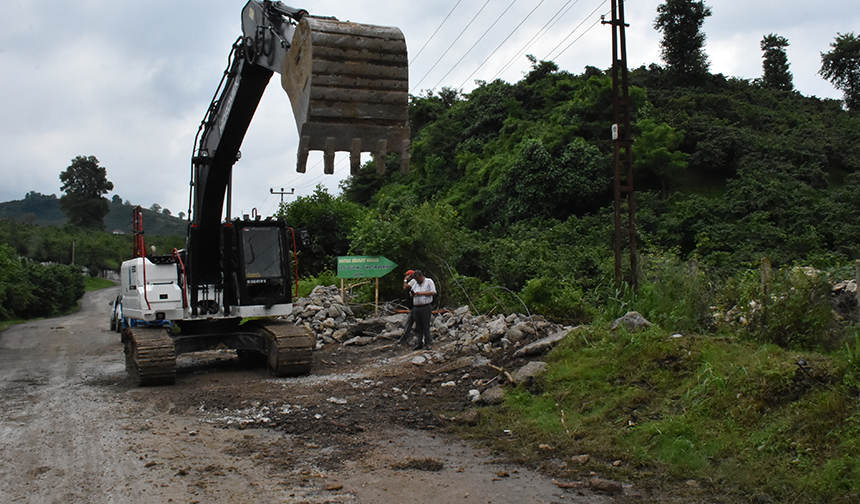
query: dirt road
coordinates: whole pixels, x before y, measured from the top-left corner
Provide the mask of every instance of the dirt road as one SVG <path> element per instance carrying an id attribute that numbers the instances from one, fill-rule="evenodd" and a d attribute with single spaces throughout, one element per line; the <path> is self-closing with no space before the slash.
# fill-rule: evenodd
<path id="1" fill-rule="evenodd" d="M 180 357 L 175 387 L 136 388 L 126 374 L 119 335 L 107 330 L 107 313 L 115 288 L 86 294 L 78 314 L 21 325 L 0 333 L 0 502 L 67 503 L 212 503 L 324 503 L 528 503 L 613 502 L 613 497 L 557 487 L 550 479 L 520 466 L 511 465 L 442 432 L 437 408 L 445 408 L 439 388 L 422 378 L 426 372 L 412 362 L 413 354 L 381 344 L 362 348 L 335 346 L 317 352 L 313 374 L 298 378 L 273 379 L 262 369 L 245 366 L 228 351 Z"/>

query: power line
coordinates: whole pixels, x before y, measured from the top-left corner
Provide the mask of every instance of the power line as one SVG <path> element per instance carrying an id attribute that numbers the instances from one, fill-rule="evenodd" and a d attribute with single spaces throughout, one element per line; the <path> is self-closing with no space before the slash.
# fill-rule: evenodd
<path id="1" fill-rule="evenodd" d="M 451 68 L 440 80 L 434 87 L 435 88 L 455 69 L 471 51 L 489 32 L 508 11 L 515 4 L 517 0 L 513 0 L 512 2 L 477 40 L 463 55 Z"/>
<path id="2" fill-rule="evenodd" d="M 558 58 L 568 49 L 585 35 L 602 20 L 598 19 L 587 28 L 580 36 L 575 39 L 567 46 L 560 52 L 555 56 L 556 60 Z"/>
<path id="3" fill-rule="evenodd" d="M 463 0 L 458 0 L 457 2 L 442 22 L 422 47 L 415 55 L 412 59 L 411 63 L 415 63 L 414 62 L 427 46 L 431 40 L 432 40 L 454 11 L 461 2 Z"/>
<path id="4" fill-rule="evenodd" d="M 504 72 L 522 55 L 526 53 L 531 46 L 544 35 L 548 32 L 548 30 L 566 15 L 580 0 L 568 0 L 544 26 L 517 52 L 511 58 L 493 78 L 493 80 L 497 79 Z M 573 5 L 569 4 L 573 1 Z"/>
<path id="5" fill-rule="evenodd" d="M 607 0 L 603 0 L 600 5 L 599 5 L 582 21 L 554 48 L 547 54 L 545 60 L 552 60 L 551 55 L 564 43 L 592 16 L 602 7 L 606 4 Z M 577 39 L 565 48 L 559 55 L 565 51 L 583 35 L 580 35 Z M 590 30 L 594 25 L 588 28 Z M 557 54 L 556 58 L 559 56 Z"/>
<path id="6" fill-rule="evenodd" d="M 343 170 L 347 165 L 347 158 L 343 157 L 335 164 L 335 174 L 327 174 L 323 173 L 309 180 L 305 180 L 302 184 L 295 183 L 308 175 L 299 175 L 286 183 L 281 184 L 278 186 L 289 186 L 294 188 L 294 190 L 300 190 L 312 186 L 320 185 L 317 182 L 322 179 L 335 177 L 342 174 Z M 309 167 L 309 170 L 319 167 L 324 161 L 319 159 L 316 163 Z M 276 200 L 269 208 L 269 213 L 265 214 L 267 215 L 271 214 L 273 209 L 280 203 Z M 269 195 L 265 197 L 267 200 Z"/>
<path id="7" fill-rule="evenodd" d="M 540 2 L 530 11 L 528 15 L 523 18 L 520 22 L 514 29 L 492 52 L 464 81 L 460 86 L 461 88 L 465 86 L 466 82 L 493 56 L 522 25 L 540 6 L 544 0 L 540 0 Z"/>
<path id="8" fill-rule="evenodd" d="M 481 8 L 475 15 L 472 19 L 461 32 L 454 40 L 451 44 L 440 57 L 427 72 L 413 89 L 413 91 L 418 88 L 423 81 L 429 74 L 438 64 L 466 31 L 469 27 L 482 12 L 489 2 L 489 0 L 486 0 L 485 4 Z"/>

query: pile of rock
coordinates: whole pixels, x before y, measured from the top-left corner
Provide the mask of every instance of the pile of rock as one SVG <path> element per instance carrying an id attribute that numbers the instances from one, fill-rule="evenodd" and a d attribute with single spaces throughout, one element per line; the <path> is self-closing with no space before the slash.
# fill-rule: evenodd
<path id="1" fill-rule="evenodd" d="M 304 298 L 294 298 L 293 303 L 293 312 L 286 318 L 289 322 L 307 327 L 316 334 L 319 343 L 329 343 L 334 342 L 333 335 L 340 333 L 346 334 L 348 328 L 356 324 L 357 320 L 353 311 L 344 301 L 339 290 L 336 286 L 316 286 L 309 296 Z"/>
<path id="2" fill-rule="evenodd" d="M 539 316 L 529 316 L 518 314 L 489 316 L 472 314 L 467 305 L 453 310 L 440 310 L 433 316 L 431 332 L 433 339 L 446 353 L 475 354 L 481 353 L 488 354 L 500 350 L 516 351 L 520 356 L 541 353 L 568 333 L 572 328 L 552 323 Z M 295 299 L 293 313 L 287 318 L 290 322 L 307 327 L 316 334 L 320 345 L 338 343 L 348 345 L 364 345 L 380 339 L 396 340 L 403 334 L 407 313 L 397 313 L 390 304 L 379 309 L 383 315 L 366 319 L 359 319 L 347 304 L 336 286 L 317 286 L 308 297 Z"/>

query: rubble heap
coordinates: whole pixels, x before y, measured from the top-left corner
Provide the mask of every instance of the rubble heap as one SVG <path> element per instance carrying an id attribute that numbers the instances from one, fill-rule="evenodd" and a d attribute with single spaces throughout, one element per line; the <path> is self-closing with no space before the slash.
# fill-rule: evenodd
<path id="1" fill-rule="evenodd" d="M 489 316 L 472 314 L 467 305 L 453 310 L 438 310 L 432 319 L 431 336 L 445 353 L 474 354 L 482 353 L 488 354 L 501 350 L 515 351 L 517 355 L 529 355 L 541 353 L 568 333 L 572 328 L 547 321 L 541 316 L 530 316 L 519 314 Z M 392 306 L 386 305 L 380 310 L 384 315 L 367 319 L 359 319 L 347 304 L 336 286 L 318 286 L 305 298 L 294 298 L 294 310 L 287 320 L 295 324 L 306 326 L 317 335 L 319 345 L 331 344 L 364 345 L 381 339 L 396 340 L 403 334 L 407 313 L 396 313 Z"/>

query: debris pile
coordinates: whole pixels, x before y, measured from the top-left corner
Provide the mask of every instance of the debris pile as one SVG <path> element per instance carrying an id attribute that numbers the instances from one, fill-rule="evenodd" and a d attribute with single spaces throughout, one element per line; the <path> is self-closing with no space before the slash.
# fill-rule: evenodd
<path id="1" fill-rule="evenodd" d="M 541 316 L 529 316 L 518 314 L 489 316 L 472 314 L 467 305 L 453 310 L 440 310 L 433 316 L 431 332 L 433 339 L 446 354 L 491 354 L 501 351 L 509 351 L 518 357 L 538 354 L 543 352 L 563 338 L 572 328 L 547 321 Z M 403 334 L 407 313 L 395 313 L 391 306 L 385 306 L 380 316 L 366 319 L 357 318 L 354 312 L 345 302 L 337 286 L 317 286 L 308 297 L 295 299 L 293 313 L 287 319 L 294 324 L 306 326 L 316 334 L 320 345 L 330 344 L 365 345 L 381 339 L 396 340 Z"/>

